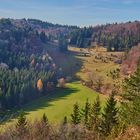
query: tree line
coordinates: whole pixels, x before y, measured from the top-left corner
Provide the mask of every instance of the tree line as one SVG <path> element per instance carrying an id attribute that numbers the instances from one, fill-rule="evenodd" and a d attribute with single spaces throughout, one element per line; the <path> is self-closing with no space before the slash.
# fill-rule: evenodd
<path id="1" fill-rule="evenodd" d="M 49 89 L 50 88 L 46 85 L 50 82 L 53 82 L 53 85 L 51 86 L 55 87 L 57 83 L 57 79 L 55 77 L 55 71 L 48 71 L 48 72 L 44 70 L 40 71 L 41 72 L 34 70 L 36 69 L 22 69 L 17 71 L 5 70 L 0 70 L 0 107 L 3 111 L 6 109 L 11 109 L 15 107 L 17 107 L 19 108 L 20 106 L 29 102 L 32 100 L 44 95 Z M 37 84 L 39 79 L 41 79 L 42 85 L 40 89 Z"/>
<path id="2" fill-rule="evenodd" d="M 136 45 L 140 42 L 140 23 L 139 21 L 135 21 L 135 22 L 122 23 L 118 24 L 117 23 L 111 24 L 102 25 L 94 27 L 87 27 L 79 29 L 76 30 L 71 33 L 71 40 L 70 44 L 78 46 L 78 47 L 83 48 L 90 47 L 92 42 L 96 42 L 99 45 L 101 45 L 108 48 L 106 49 L 109 51 L 122 51 L 126 49 L 128 49 Z"/>

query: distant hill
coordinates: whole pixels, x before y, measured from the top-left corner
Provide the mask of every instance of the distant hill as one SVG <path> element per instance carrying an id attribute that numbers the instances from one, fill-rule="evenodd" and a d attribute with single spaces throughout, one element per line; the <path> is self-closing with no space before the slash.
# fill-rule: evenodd
<path id="1" fill-rule="evenodd" d="M 60 34 L 67 35 L 72 31 L 76 29 L 80 29 L 76 26 L 71 26 L 65 25 L 55 24 L 39 20 L 35 19 L 10 19 L 12 23 L 19 27 L 27 25 L 27 24 L 35 30 L 37 30 L 40 34 L 40 32 L 44 32 L 47 36 L 48 38 L 53 40 L 58 39 L 58 36 L 59 38 Z"/>
<path id="2" fill-rule="evenodd" d="M 4 46 L 0 48 L 0 62 L 9 63 L 9 58 L 14 56 L 18 56 L 18 53 L 24 53 L 27 57 L 35 53 L 35 54 L 40 53 L 43 51 L 43 47 L 42 49 L 43 44 L 47 44 L 49 42 L 55 43 L 58 45 L 59 45 L 59 41 L 61 42 L 61 46 L 64 45 L 64 47 L 67 47 L 65 41 L 69 39 L 69 35 L 71 31 L 76 29 L 79 27 L 74 26 L 70 26 L 64 25 L 54 24 L 33 19 L 0 19 L 0 46 Z M 13 67 L 15 67 L 14 62 L 12 62 Z"/>
<path id="3" fill-rule="evenodd" d="M 101 25 L 99 26 L 86 28 L 82 28 L 73 33 L 71 37 L 71 44 L 77 45 L 77 46 L 82 48 L 91 46 L 93 47 L 97 45 L 93 45 L 90 43 L 94 42 L 93 44 L 101 45 L 107 47 L 108 51 L 114 51 L 112 50 L 118 51 L 122 51 L 127 48 L 131 48 L 132 46 L 137 45 L 140 41 L 140 21 L 136 21 L 134 22 L 120 23 L 119 25 L 118 23 L 112 24 Z"/>
<path id="4" fill-rule="evenodd" d="M 124 50 L 136 45 L 140 42 L 140 21 L 129 22 L 125 23 L 116 23 L 112 24 L 100 25 L 93 27 L 87 27 L 81 28 L 77 26 L 72 26 L 56 24 L 50 23 L 35 19 L 9 19 L 9 20 L 12 24 L 13 25 L 19 28 L 27 27 L 28 26 L 39 34 L 41 35 L 41 39 L 43 39 L 46 41 L 52 42 L 57 44 L 58 46 L 59 44 L 59 40 L 67 40 L 70 44 L 81 48 L 90 47 L 102 46 L 106 47 L 108 51 L 124 51 Z M 65 44 L 64 42 L 60 44 Z"/>

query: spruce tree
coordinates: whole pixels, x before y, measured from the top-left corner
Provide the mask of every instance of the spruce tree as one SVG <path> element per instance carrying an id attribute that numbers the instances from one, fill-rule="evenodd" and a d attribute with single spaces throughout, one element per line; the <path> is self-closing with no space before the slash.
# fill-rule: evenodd
<path id="1" fill-rule="evenodd" d="M 18 120 L 16 126 L 16 134 L 20 137 L 24 136 L 27 132 L 27 122 L 25 114 L 22 110 L 18 118 Z"/>
<path id="2" fill-rule="evenodd" d="M 42 117 L 42 123 L 46 125 L 48 125 L 48 119 L 45 113 L 44 113 Z"/>
<path id="3" fill-rule="evenodd" d="M 0 89 L 0 123 L 3 117 L 4 117 L 4 113 L 2 109 L 3 96 L 1 88 Z"/>
<path id="4" fill-rule="evenodd" d="M 1 88 L 0 89 L 0 111 L 2 108 L 3 96 L 3 94 Z"/>
<path id="5" fill-rule="evenodd" d="M 59 48 L 61 52 L 66 52 L 68 48 L 68 43 L 66 37 L 64 35 L 60 35 L 59 40 Z"/>
<path id="6" fill-rule="evenodd" d="M 139 126 L 140 122 L 140 112 L 139 114 L 140 110 L 140 66 L 138 63 L 138 67 L 135 73 L 129 78 L 125 79 L 124 84 L 124 92 L 126 92 L 122 95 L 123 99 L 122 104 L 122 108 L 121 112 L 122 118 L 125 123 L 132 124 L 138 124 Z"/>
<path id="7" fill-rule="evenodd" d="M 90 104 L 87 98 L 87 102 L 86 100 L 85 106 L 81 113 L 81 114 L 84 119 L 84 123 L 88 128 L 89 123 L 89 119 L 90 109 Z"/>
<path id="8" fill-rule="evenodd" d="M 79 124 L 81 120 L 81 117 L 78 103 L 75 103 L 73 107 L 73 113 L 71 115 L 71 122 L 75 125 Z"/>
<path id="9" fill-rule="evenodd" d="M 107 101 L 106 106 L 104 109 L 104 111 L 102 114 L 101 129 L 101 131 L 102 131 L 104 135 L 109 135 L 114 127 L 118 124 L 118 110 L 116 106 L 117 103 L 114 97 L 114 93 L 112 93 Z"/>
<path id="10" fill-rule="evenodd" d="M 68 121 L 67 122 L 67 117 L 65 116 L 63 121 L 63 125 L 66 125 Z"/>
<path id="11" fill-rule="evenodd" d="M 60 128 L 59 131 L 61 139 L 60 137 L 60 139 L 65 140 L 69 139 L 67 138 L 68 136 L 68 128 L 67 117 L 65 116 L 63 120 L 61 126 L 60 124 Z"/>
<path id="12" fill-rule="evenodd" d="M 40 132 L 42 136 L 40 137 L 46 138 L 44 137 L 48 136 L 50 129 L 49 122 L 47 117 L 45 113 L 44 113 L 42 117 L 41 128 Z"/>
<path id="13" fill-rule="evenodd" d="M 100 99 L 98 95 L 97 97 L 92 107 L 91 106 L 90 119 L 89 123 L 90 129 L 94 129 L 96 131 L 100 130 L 99 129 L 100 122 L 101 118 L 100 119 L 101 112 L 101 108 Z"/>
<path id="14" fill-rule="evenodd" d="M 124 93 L 123 98 L 130 101 L 134 101 L 136 98 L 140 98 L 140 66 L 138 66 L 137 70 L 134 74 L 134 76 L 133 74 L 130 78 L 126 78 L 124 82 L 125 83 L 124 85 L 125 95 Z"/>

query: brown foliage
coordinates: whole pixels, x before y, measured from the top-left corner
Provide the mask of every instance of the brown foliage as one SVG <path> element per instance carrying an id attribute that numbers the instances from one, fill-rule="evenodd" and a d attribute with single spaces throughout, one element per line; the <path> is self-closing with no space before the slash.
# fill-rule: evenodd
<path id="1" fill-rule="evenodd" d="M 133 47 L 128 54 L 126 60 L 125 59 L 121 67 L 121 73 L 126 75 L 133 74 L 137 68 L 137 65 L 139 61 L 140 55 L 140 45 Z"/>
<path id="2" fill-rule="evenodd" d="M 59 87 L 64 88 L 65 88 L 66 83 L 64 78 L 62 78 L 58 80 Z"/>
<path id="3" fill-rule="evenodd" d="M 41 79 L 40 78 L 37 82 L 37 87 L 39 91 L 41 91 L 43 87 L 43 83 Z"/>
<path id="4" fill-rule="evenodd" d="M 114 140 L 130 140 L 134 139 L 135 140 L 139 140 L 140 138 L 140 127 L 129 127 L 124 131 L 119 132 L 113 131 L 109 137 L 106 137 L 97 132 L 93 130 L 89 130 L 82 124 L 76 125 L 72 125 L 68 123 L 61 123 L 63 124 L 53 126 L 48 123 L 49 122 L 45 123 L 44 121 L 37 121 L 37 120 L 33 123 L 28 123 L 27 127 L 28 131 L 27 130 L 24 134 L 20 135 L 21 134 L 16 132 L 18 131 L 14 124 L 7 129 L 6 130 L 4 133 L 0 132 L 0 140 L 109 140 L 107 139 Z M 114 132 L 115 134 L 115 135 L 113 134 Z"/>
<path id="5" fill-rule="evenodd" d="M 119 137 L 114 140 L 139 140 L 140 138 L 140 127 L 131 127 L 129 128 L 122 134 L 118 136 Z"/>

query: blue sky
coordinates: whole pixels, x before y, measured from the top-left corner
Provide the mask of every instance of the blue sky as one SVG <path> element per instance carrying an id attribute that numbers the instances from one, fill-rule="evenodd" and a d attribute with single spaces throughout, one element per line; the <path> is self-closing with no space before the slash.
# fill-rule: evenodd
<path id="1" fill-rule="evenodd" d="M 0 17 L 17 18 L 33 18 L 51 22 L 56 23 L 74 25 L 86 26 L 93 25 L 109 23 L 116 22 L 123 22 L 131 20 L 132 21 L 136 20 L 140 20 L 140 0 L 0 0 Z"/>

